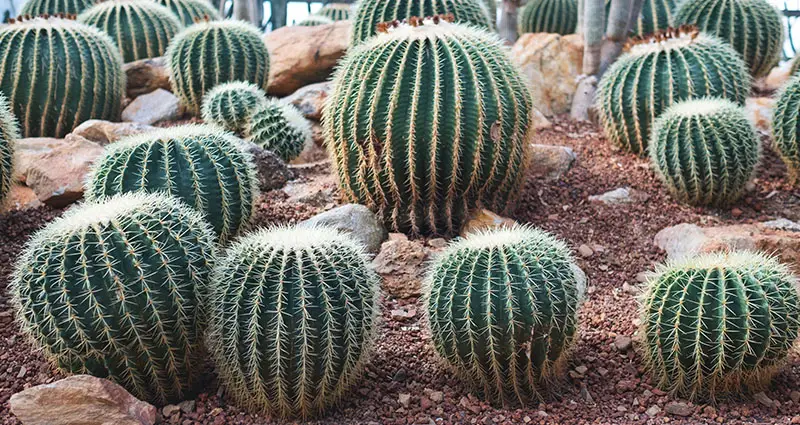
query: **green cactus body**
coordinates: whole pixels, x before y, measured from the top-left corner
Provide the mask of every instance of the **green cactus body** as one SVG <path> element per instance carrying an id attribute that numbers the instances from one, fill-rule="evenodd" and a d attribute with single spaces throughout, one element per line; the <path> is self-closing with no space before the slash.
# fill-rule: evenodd
<path id="1" fill-rule="evenodd" d="M 354 19 L 351 45 L 355 45 L 374 36 L 379 32 L 375 29 L 384 22 L 403 21 L 412 18 L 419 18 L 436 15 L 452 14 L 456 22 L 473 25 L 488 30 L 494 27 L 494 19 L 490 19 L 483 0 L 397 0 L 390 3 L 385 0 L 363 0 L 357 6 Z"/>
<path id="2" fill-rule="evenodd" d="M 334 79 L 334 87 L 326 105 L 323 122 L 326 139 L 343 193 L 348 200 L 369 206 L 392 230 L 414 234 L 453 234 L 459 231 L 470 209 L 479 205 L 500 212 L 504 211 L 520 187 L 527 162 L 527 148 L 534 131 L 529 119 L 533 110 L 531 96 L 522 78 L 496 36 L 485 31 L 458 24 L 426 21 L 423 26 L 401 25 L 350 50 L 342 61 Z"/>
<path id="3" fill-rule="evenodd" d="M 300 21 L 295 25 L 300 26 L 314 26 L 329 25 L 335 22 L 334 21 L 324 16 L 317 16 L 311 15 Z"/>
<path id="4" fill-rule="evenodd" d="M 329 3 L 322 7 L 316 14 L 316 15 L 328 18 L 334 21 L 347 20 L 351 19 L 352 8 L 352 4 L 342 3 Z"/>
<path id="5" fill-rule="evenodd" d="M 0 90 L 6 95 L 14 113 L 19 121 L 23 137 L 63 137 L 81 123 L 91 119 L 118 120 L 125 87 L 125 76 L 119 51 L 108 36 L 95 28 L 67 19 L 51 17 L 16 21 L 0 28 Z"/>
<path id="6" fill-rule="evenodd" d="M 747 391 L 757 392 L 765 389 L 773 375 L 779 370 L 798 334 L 800 308 L 795 277 L 774 258 L 758 253 L 737 252 L 706 254 L 686 260 L 675 261 L 659 268 L 649 281 L 641 311 L 641 352 L 657 386 L 678 396 L 704 400 Z"/>
<path id="7" fill-rule="evenodd" d="M 743 106 L 750 91 L 750 79 L 743 61 L 729 46 L 714 37 L 698 32 L 692 27 L 683 27 L 676 30 L 668 30 L 633 41 L 626 52 L 610 67 L 599 83 L 597 98 L 598 115 L 606 136 L 610 141 L 624 150 L 644 156 L 647 152 L 647 142 L 651 135 L 651 127 L 656 118 L 674 103 L 684 100 L 705 97 L 718 97 L 728 99 Z"/>
<path id="8" fill-rule="evenodd" d="M 377 300 L 379 278 L 370 268 L 360 245 L 331 228 L 277 228 L 261 230 L 238 239 L 217 262 L 213 275 L 208 345 L 221 380 L 238 405 L 251 410 L 284 417 L 307 417 L 316 415 L 339 400 L 361 373 L 374 340 L 379 306 Z"/>
<path id="9" fill-rule="evenodd" d="M 197 212 L 173 198 L 158 194 L 129 194 L 115 197 L 101 203 L 87 203 L 70 210 L 33 236 L 19 260 L 11 282 L 10 292 L 23 331 L 44 353 L 45 357 L 65 373 L 89 374 L 114 380 L 139 398 L 158 403 L 181 401 L 191 391 L 202 365 L 202 335 L 204 328 L 204 315 L 201 309 L 215 255 L 213 231 Z"/>
<path id="10" fill-rule="evenodd" d="M 182 29 L 182 25 L 176 16 L 168 9 L 150 0 L 108 0 L 97 4 L 81 14 L 77 19 L 81 22 L 94 26 L 111 36 L 120 50 L 124 61 L 129 62 L 147 58 L 158 57 L 163 55 L 171 38 Z"/>
<path id="11" fill-rule="evenodd" d="M 66 14 L 78 14 L 89 8 L 97 2 L 94 0 L 27 0 L 21 9 L 20 16 L 32 16 Z"/>
<path id="12" fill-rule="evenodd" d="M 581 287 L 573 259 L 565 244 L 546 233 L 535 228 L 515 226 L 471 235 L 452 244 L 435 259 L 425 285 L 425 300 L 432 339 L 437 352 L 456 372 L 492 401 L 500 403 L 517 402 L 524 404 L 539 399 L 548 386 L 558 381 L 567 363 L 570 349 L 576 337 L 578 328 L 576 311 L 585 286 Z"/>
<path id="13" fill-rule="evenodd" d="M 780 93 L 774 110 L 773 129 L 774 148 L 778 151 L 788 168 L 791 181 L 795 183 L 800 182 L 800 76 L 794 76 L 785 86 Z"/>
<path id="14" fill-rule="evenodd" d="M 171 84 L 174 92 L 188 111 L 196 114 L 200 113 L 202 99 L 206 92 L 221 83 L 238 80 L 250 82 L 263 89 L 267 89 L 270 62 L 267 47 L 258 30 L 253 26 L 241 21 L 226 20 L 222 21 L 201 21 L 187 28 L 176 36 L 169 45 L 166 55 L 170 73 Z"/>
<path id="15" fill-rule="evenodd" d="M 246 132 L 248 140 L 278 155 L 285 161 L 289 161 L 299 156 L 307 143 L 311 143 L 312 132 L 310 124 L 298 109 L 292 105 L 276 99 L 266 100 L 266 104 L 256 109 L 253 114 Z"/>
<path id="16" fill-rule="evenodd" d="M 209 221 L 222 242 L 227 241 L 248 223 L 253 211 L 258 189 L 254 166 L 249 155 L 238 146 L 242 142 L 231 134 L 214 127 L 199 125 L 187 125 L 158 130 L 126 138 L 108 146 L 103 156 L 96 161 L 88 177 L 86 187 L 86 197 L 91 200 L 120 193 L 143 191 L 151 192 L 164 191 L 202 212 Z"/>
<path id="17" fill-rule="evenodd" d="M 16 120 L 5 97 L 0 92 L 0 207 L 2 207 L 7 196 L 11 189 L 13 183 L 14 149 L 14 143 L 19 137 L 19 133 Z"/>
<path id="18" fill-rule="evenodd" d="M 204 96 L 202 104 L 202 117 L 205 122 L 213 124 L 238 134 L 243 134 L 247 127 L 254 111 L 267 103 L 265 91 L 251 83 L 238 81 L 227 83 L 223 83 L 215 87 Z"/>
<path id="19" fill-rule="evenodd" d="M 792 76 L 796 76 L 798 71 L 799 69 L 800 71 L 800 55 L 795 55 L 792 59 L 790 64 L 789 71 L 789 75 Z"/>
<path id="20" fill-rule="evenodd" d="M 156 2 L 170 9 L 180 20 L 185 28 L 192 25 L 198 20 L 217 20 L 221 19 L 217 10 L 211 3 L 206 0 L 156 0 Z"/>
<path id="21" fill-rule="evenodd" d="M 518 30 L 520 34 L 529 33 L 557 33 L 562 35 L 571 34 L 575 32 L 578 20 L 578 4 L 577 0 L 530 0 L 522 9 L 519 14 Z"/>
<path id="22" fill-rule="evenodd" d="M 761 149 L 759 139 L 743 107 L 724 99 L 700 99 L 677 103 L 665 111 L 655 122 L 653 131 L 652 144 L 649 149 L 651 160 L 662 179 L 677 199 L 695 205 L 727 206 L 739 199 L 759 162 Z"/>
<path id="23" fill-rule="evenodd" d="M 784 38 L 784 25 L 780 12 L 766 0 L 686 0 L 678 5 L 676 16 L 676 24 L 688 24 L 695 25 L 702 31 L 718 37 L 727 42 L 742 55 L 752 75 L 756 78 L 766 76 L 780 60 Z"/>
<path id="24" fill-rule="evenodd" d="M 636 23 L 632 29 L 633 33 L 640 35 L 647 35 L 659 31 L 667 30 L 674 25 L 675 19 L 675 11 L 677 0 L 643 0 L 641 13 Z M 605 0 L 606 17 L 610 14 L 611 0 Z"/>

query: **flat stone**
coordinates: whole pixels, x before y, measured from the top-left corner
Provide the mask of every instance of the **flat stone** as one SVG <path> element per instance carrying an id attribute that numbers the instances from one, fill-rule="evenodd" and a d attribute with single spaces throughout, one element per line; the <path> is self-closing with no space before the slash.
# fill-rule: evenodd
<path id="1" fill-rule="evenodd" d="M 179 101 L 177 97 L 170 92 L 164 89 L 158 88 L 152 92 L 139 96 L 130 103 L 122 112 L 122 121 L 151 125 L 164 121 L 172 121 L 177 119 L 179 115 Z"/>
<path id="2" fill-rule="evenodd" d="M 131 122 L 116 123 L 103 120 L 92 119 L 84 122 L 73 130 L 71 134 L 79 136 L 104 146 L 110 143 L 115 142 L 124 137 L 152 131 L 157 128 L 146 124 Z"/>
<path id="3" fill-rule="evenodd" d="M 682 402 L 670 402 L 665 405 L 664 411 L 669 414 L 684 417 L 690 416 L 694 412 L 694 408 L 686 403 Z"/>
<path id="4" fill-rule="evenodd" d="M 463 238 L 470 234 L 487 230 L 496 229 L 504 227 L 510 227 L 516 224 L 515 220 L 502 216 L 486 209 L 476 209 L 471 211 L 460 233 Z"/>
<path id="5" fill-rule="evenodd" d="M 166 61 L 164 57 L 157 57 L 155 58 L 149 58 L 123 64 L 123 69 L 126 74 L 126 80 L 127 84 L 126 91 L 127 96 L 132 99 L 144 94 L 152 92 L 158 89 L 171 90 L 169 76 Z"/>
<path id="6" fill-rule="evenodd" d="M 331 227 L 350 235 L 365 248 L 367 252 L 375 254 L 379 251 L 382 243 L 388 239 L 388 232 L 374 213 L 365 206 L 357 204 L 348 204 L 333 209 L 317 215 L 305 221 L 300 223 L 300 226 L 324 226 Z"/>
<path id="7" fill-rule="evenodd" d="M 420 296 L 422 292 L 422 283 L 423 273 L 420 271 L 425 269 L 430 258 L 431 250 L 420 240 L 410 240 L 404 235 L 391 233 L 387 241 L 382 244 L 380 251 L 371 263 L 374 269 L 382 278 L 382 285 L 386 294 L 396 298 L 406 299 Z"/>
<path id="8" fill-rule="evenodd" d="M 332 88 L 332 82 L 326 81 L 327 82 L 316 83 L 305 86 L 298 89 L 293 93 L 282 100 L 293 105 L 298 108 L 307 119 L 317 121 L 321 121 L 322 117 L 323 108 Z"/>
<path id="9" fill-rule="evenodd" d="M 626 204 L 646 202 L 649 198 L 649 194 L 627 187 L 621 187 L 602 194 L 589 196 L 589 201 L 595 203 L 599 203 L 607 205 L 622 205 Z"/>
<path id="10" fill-rule="evenodd" d="M 553 181 L 557 180 L 568 171 L 569 171 L 578 157 L 571 148 L 563 146 L 532 144 L 530 148 L 529 172 L 531 176 L 544 179 L 546 181 Z"/>

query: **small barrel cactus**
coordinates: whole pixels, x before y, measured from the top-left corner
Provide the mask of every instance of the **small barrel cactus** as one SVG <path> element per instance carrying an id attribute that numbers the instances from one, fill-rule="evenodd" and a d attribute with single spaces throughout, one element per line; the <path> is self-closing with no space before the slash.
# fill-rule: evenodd
<path id="1" fill-rule="evenodd" d="M 677 0 L 644 0 L 642 6 L 641 14 L 632 28 L 633 33 L 640 35 L 647 35 L 659 31 L 667 30 L 674 25 Z M 606 10 L 606 16 L 610 15 L 611 0 L 605 0 Z"/>
<path id="2" fill-rule="evenodd" d="M 222 382 L 239 405 L 251 410 L 284 417 L 307 417 L 316 415 L 339 399 L 361 373 L 374 339 L 379 308 L 377 300 L 379 278 L 370 268 L 362 247 L 350 238 L 330 228 L 266 228 L 241 238 L 232 244 L 218 261 L 213 273 L 208 344 Z"/>
<path id="3" fill-rule="evenodd" d="M 143 191 L 152 192 L 163 191 L 180 199 L 204 214 L 223 243 L 248 223 L 253 211 L 258 188 L 254 165 L 249 155 L 240 148 L 241 140 L 232 135 L 215 127 L 199 125 L 187 125 L 158 130 L 125 138 L 108 146 L 103 156 L 96 161 L 88 177 L 86 187 L 86 197 L 91 200 L 120 193 Z"/>
<path id="4" fill-rule="evenodd" d="M 312 133 L 310 124 L 298 109 L 292 105 L 276 99 L 270 99 L 262 106 L 256 109 L 253 113 L 246 131 L 247 139 L 260 146 L 275 153 L 285 161 L 290 161 L 300 155 L 306 144 L 311 142 Z"/>
<path id="5" fill-rule="evenodd" d="M 794 76 L 786 85 L 779 94 L 775 108 L 773 124 L 774 147 L 780 154 L 787 166 L 790 176 L 790 180 L 796 183 L 800 181 L 800 76 Z"/>
<path id="6" fill-rule="evenodd" d="M 96 27 L 109 35 L 115 41 L 121 52 L 124 62 L 130 62 L 147 58 L 158 57 L 163 55 L 171 38 L 182 29 L 182 25 L 176 16 L 168 9 L 150 0 L 108 0 L 99 3 L 84 12 L 78 17 L 79 21 Z"/>
<path id="7" fill-rule="evenodd" d="M 253 26 L 244 22 L 231 20 L 217 21 L 208 21 L 204 20 L 186 28 L 176 36 L 169 45 L 166 55 L 173 90 L 187 110 L 195 114 L 200 113 L 202 99 L 206 92 L 221 83 L 238 80 L 252 83 L 266 91 L 269 74 L 269 53 L 259 31 Z"/>
<path id="8" fill-rule="evenodd" d="M 220 20 L 219 12 L 208 0 L 155 0 L 160 4 L 171 10 L 179 19 L 185 28 L 192 25 L 199 20 Z"/>
<path id="9" fill-rule="evenodd" d="M 10 191 L 13 183 L 14 145 L 15 141 L 19 138 L 19 133 L 16 120 L 13 114 L 6 98 L 0 93 L 0 207 L 2 207 L 6 197 Z"/>
<path id="10" fill-rule="evenodd" d="M 785 37 L 783 20 L 779 11 L 766 0 L 687 0 L 679 3 L 676 14 L 676 23 L 682 25 L 695 25 L 702 31 L 718 37 L 727 42 L 743 57 L 751 74 L 756 78 L 766 76 L 781 58 L 783 42 Z"/>
<path id="11" fill-rule="evenodd" d="M 743 62 L 735 51 L 717 38 L 698 32 L 694 27 L 683 27 L 679 29 L 671 29 L 644 37 L 637 37 L 630 42 L 625 53 L 611 66 L 598 84 L 597 109 L 606 137 L 612 142 L 623 149 L 641 155 L 646 155 L 652 125 L 656 118 L 674 103 L 684 100 L 705 97 L 715 97 L 726 98 L 743 106 L 750 91 L 750 78 Z"/>
<path id="12" fill-rule="evenodd" d="M 300 21 L 295 25 L 300 26 L 315 26 L 328 25 L 334 23 L 334 21 L 327 17 L 323 16 L 317 16 L 311 15 Z"/>
<path id="13" fill-rule="evenodd" d="M 71 15 L 78 14 L 89 8 L 95 4 L 96 0 L 27 0 L 21 9 L 20 16 L 31 16 L 67 14 Z"/>
<path id="14" fill-rule="evenodd" d="M 575 32 L 578 20 L 578 0 L 530 0 L 522 9 L 519 14 L 518 30 L 520 34 L 529 33 L 556 33 L 564 35 L 571 34 Z"/>
<path id="15" fill-rule="evenodd" d="M 578 331 L 576 309 L 585 289 L 585 281 L 581 282 L 570 252 L 564 243 L 544 232 L 531 227 L 515 226 L 470 235 L 465 239 L 452 243 L 436 259 L 427 278 L 424 293 L 430 330 L 436 351 L 461 376 L 492 401 L 504 404 L 511 402 L 527 403 L 537 400 L 548 385 L 557 381 L 567 365 L 568 355 Z"/>
<path id="16" fill-rule="evenodd" d="M 657 386 L 678 396 L 704 400 L 747 391 L 755 392 L 762 391 L 782 365 L 798 334 L 800 311 L 796 278 L 774 258 L 760 253 L 734 252 L 705 254 L 693 258 L 675 261 L 659 268 L 649 280 L 641 310 L 641 352 Z"/>
<path id="17" fill-rule="evenodd" d="M 67 373 L 88 374 L 113 380 L 139 398 L 158 403 L 181 401 L 191 390 L 202 364 L 202 335 L 204 328 L 203 299 L 207 292 L 215 251 L 214 233 L 199 213 L 173 198 L 158 194 L 127 194 L 111 198 L 100 203 L 87 203 L 70 210 L 33 236 L 22 254 L 12 278 L 10 292 L 22 329 L 60 370 Z"/>
<path id="18" fill-rule="evenodd" d="M 352 8 L 352 4 L 342 3 L 329 3 L 322 7 L 316 14 L 318 16 L 322 16 L 328 18 L 333 21 L 348 20 L 351 18 Z"/>
<path id="19" fill-rule="evenodd" d="M 238 134 L 243 134 L 247 127 L 254 111 L 266 104 L 266 94 L 260 87 L 248 82 L 235 81 L 219 84 L 204 96 L 202 104 L 202 117 L 205 122 L 213 124 Z"/>
<path id="20" fill-rule="evenodd" d="M 16 117 L 19 121 L 23 137 L 63 137 L 77 126 L 90 119 L 115 120 L 119 118 L 125 87 L 125 80 L 120 53 L 110 38 L 96 28 L 66 18 L 52 17 L 39 17 L 30 19 L 12 20 L 11 24 L 0 27 L 0 57 L 4 59 L 0 65 L 0 92 L 5 93 Z"/>

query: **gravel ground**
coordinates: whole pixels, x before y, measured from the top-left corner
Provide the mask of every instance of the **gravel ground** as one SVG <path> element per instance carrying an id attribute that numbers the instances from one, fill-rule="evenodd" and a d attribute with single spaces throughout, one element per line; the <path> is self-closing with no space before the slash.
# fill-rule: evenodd
<path id="1" fill-rule="evenodd" d="M 482 402 L 438 363 L 418 314 L 400 321 L 389 312 L 399 308 L 420 310 L 419 299 L 385 299 L 383 330 L 365 377 L 340 406 L 314 424 L 642 424 L 680 423 L 775 424 L 800 423 L 800 378 L 800 357 L 795 353 L 770 390 L 753 400 L 729 400 L 714 406 L 693 404 L 671 398 L 653 388 L 641 369 L 639 356 L 630 347 L 636 326 L 636 296 L 637 276 L 665 257 L 653 244 L 653 236 L 662 228 L 679 223 L 716 224 L 744 223 L 782 217 L 800 221 L 800 190 L 791 188 L 782 180 L 786 169 L 769 150 L 756 181 L 746 198 L 728 212 L 676 205 L 669 197 L 644 160 L 614 151 L 593 127 L 556 119 L 553 128 L 537 134 L 537 143 L 571 146 L 578 155 L 577 165 L 557 182 L 529 181 L 522 194 L 517 212 L 511 217 L 544 228 L 567 240 L 575 250 L 579 263 L 590 279 L 589 298 L 580 311 L 581 331 L 568 376 L 563 386 L 542 404 L 521 409 L 494 408 Z M 19 424 L 8 412 L 7 398 L 22 389 L 59 378 L 19 336 L 7 303 L 6 278 L 26 237 L 60 212 L 41 209 L 0 215 L 0 424 Z M 211 378 L 191 411 L 162 420 L 168 424 L 270 424 L 269 418 L 255 417 L 226 404 L 224 393 Z M 256 225 L 302 220 L 318 212 L 317 208 L 289 203 L 282 194 L 267 193 L 256 216 Z M 622 206 L 608 206 L 589 203 L 587 197 L 628 185 L 650 196 L 646 201 Z M 577 254 L 582 244 L 592 249 L 592 255 Z"/>

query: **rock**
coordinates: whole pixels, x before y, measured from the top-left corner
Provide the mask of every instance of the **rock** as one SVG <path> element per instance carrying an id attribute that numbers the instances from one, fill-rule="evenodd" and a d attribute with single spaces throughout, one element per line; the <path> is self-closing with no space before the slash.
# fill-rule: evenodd
<path id="1" fill-rule="evenodd" d="M 654 405 L 647 409 L 645 413 L 650 417 L 654 417 L 658 415 L 661 411 L 660 407 L 656 405 Z"/>
<path id="2" fill-rule="evenodd" d="M 443 238 L 435 238 L 428 240 L 428 246 L 435 249 L 443 249 L 447 246 L 448 242 Z"/>
<path id="3" fill-rule="evenodd" d="M 531 144 L 530 149 L 529 172 L 533 177 L 543 178 L 547 181 L 553 181 L 557 180 L 565 173 L 571 169 L 577 157 L 574 151 L 570 147 L 535 144 Z"/>
<path id="4" fill-rule="evenodd" d="M 440 403 L 444 400 L 444 396 L 443 392 L 439 391 L 430 391 L 428 394 L 429 399 L 433 402 L 436 403 Z"/>
<path id="5" fill-rule="evenodd" d="M 782 88 L 792 75 L 791 76 L 792 61 L 789 61 L 781 65 L 774 67 L 764 81 L 764 89 L 774 91 Z"/>
<path id="6" fill-rule="evenodd" d="M 364 246 L 367 252 L 374 254 L 378 253 L 382 244 L 388 237 L 388 232 L 374 213 L 365 206 L 357 204 L 347 204 L 315 216 L 301 223 L 300 226 L 311 226 L 318 225 L 329 226 L 348 234 L 354 237 L 354 239 Z"/>
<path id="7" fill-rule="evenodd" d="M 92 119 L 84 122 L 72 131 L 73 135 L 79 136 L 104 146 L 110 143 L 115 142 L 124 137 L 151 131 L 157 128 L 146 124 L 131 122 L 116 123 L 103 120 Z"/>
<path id="8" fill-rule="evenodd" d="M 631 337 L 623 335 L 618 335 L 615 339 L 614 345 L 616 349 L 620 352 L 626 352 L 630 349 L 632 345 L 632 341 Z"/>
<path id="9" fill-rule="evenodd" d="M 282 159 L 272 152 L 264 149 L 254 143 L 244 142 L 243 146 L 245 151 L 251 154 L 257 170 L 259 185 L 259 189 L 263 192 L 282 188 L 291 180 L 295 178 L 294 174 Z"/>
<path id="10" fill-rule="evenodd" d="M 485 230 L 495 229 L 503 227 L 510 227 L 516 224 L 515 220 L 501 216 L 487 209 L 478 209 L 471 211 L 461 231 L 461 236 L 465 237 L 470 234 Z"/>
<path id="11" fill-rule="evenodd" d="M 194 411 L 196 406 L 196 401 L 194 400 L 188 400 L 182 402 L 178 404 L 178 406 L 183 413 L 190 413 Z"/>
<path id="12" fill-rule="evenodd" d="M 337 184 L 334 175 L 329 174 L 309 181 L 294 181 L 287 183 L 283 190 L 288 196 L 287 201 L 307 204 L 313 207 L 323 208 L 335 205 L 335 195 Z"/>
<path id="13" fill-rule="evenodd" d="M 374 269 L 382 278 L 382 284 L 386 293 L 394 297 L 403 299 L 420 296 L 422 275 L 420 271 L 425 269 L 430 256 L 430 251 L 421 240 L 410 240 L 402 234 L 390 234 L 389 240 L 383 243 L 379 252 L 372 262 Z"/>
<path id="14" fill-rule="evenodd" d="M 694 408 L 683 402 L 670 402 L 666 404 L 664 409 L 668 414 L 685 417 L 689 416 L 694 412 Z"/>
<path id="15" fill-rule="evenodd" d="M 282 100 L 291 104 L 298 108 L 304 116 L 308 119 L 316 121 L 321 121 L 324 104 L 332 88 L 332 82 L 328 81 L 324 82 L 312 84 L 300 88 Z"/>
<path id="16" fill-rule="evenodd" d="M 281 97 L 289 95 L 298 89 L 309 84 L 325 81 L 331 74 L 336 64 L 346 51 L 350 41 L 350 33 L 352 25 L 351 21 L 339 21 L 332 24 L 308 27 L 304 26 L 287 26 L 266 34 L 264 38 L 270 53 L 270 70 L 268 94 Z"/>
<path id="17" fill-rule="evenodd" d="M 621 205 L 625 204 L 646 202 L 649 198 L 649 194 L 627 187 L 621 187 L 623 188 L 618 188 L 600 195 L 593 195 L 588 198 L 590 202 L 608 205 Z"/>
<path id="18" fill-rule="evenodd" d="M 800 403 L 800 391 L 793 390 L 790 394 L 790 397 L 793 403 Z"/>
<path id="19" fill-rule="evenodd" d="M 573 98 L 578 86 L 578 76 L 582 73 L 583 49 L 582 37 L 577 34 L 562 36 L 557 34 L 541 33 L 530 33 L 521 35 L 514 45 L 511 52 L 513 58 L 528 81 L 536 108 L 543 114 L 548 117 L 569 112 L 571 107 Z"/>
<path id="20" fill-rule="evenodd" d="M 157 409 L 151 405 L 136 399 L 120 386 L 107 380 L 85 375 L 77 375 L 52 383 L 30 388 L 12 396 L 9 402 L 11 411 L 24 425 L 72 425 L 76 424 L 87 425 L 152 425 L 156 422 Z"/>
<path id="21" fill-rule="evenodd" d="M 775 406 L 775 402 L 771 399 L 763 392 L 759 392 L 754 395 L 755 400 L 760 404 L 766 407 L 771 408 Z"/>
<path id="22" fill-rule="evenodd" d="M 301 153 L 294 159 L 290 161 L 290 165 L 299 165 L 319 162 L 328 158 L 327 150 L 323 148 L 321 143 L 322 139 L 317 139 L 317 135 L 322 136 L 321 127 L 317 124 L 312 124 L 312 139 L 307 140 Z"/>
<path id="23" fill-rule="evenodd" d="M 406 408 L 408 408 L 410 404 L 411 399 L 411 395 L 409 394 L 399 394 L 398 400 L 401 405 Z"/>
<path id="24" fill-rule="evenodd" d="M 746 109 L 748 117 L 756 128 L 762 132 L 769 134 L 771 131 L 774 109 L 776 100 L 769 97 L 760 97 L 756 98 L 748 98 L 746 102 Z"/>
<path id="25" fill-rule="evenodd" d="M 790 220 L 783 218 L 777 219 L 761 223 L 761 225 L 765 227 L 770 229 L 783 230 L 794 232 L 800 232 L 800 224 L 794 222 Z"/>
<path id="26" fill-rule="evenodd" d="M 128 122 L 134 122 L 142 124 L 154 124 L 163 121 L 171 121 L 177 119 L 179 115 L 179 99 L 169 91 L 160 88 L 150 93 L 142 95 L 133 100 L 122 112 L 122 120 Z"/>
<path id="27" fill-rule="evenodd" d="M 123 64 L 123 70 L 125 71 L 127 84 L 126 91 L 128 97 L 133 99 L 141 95 L 149 93 L 158 89 L 171 90 L 169 75 L 165 58 L 161 57 L 156 57 L 131 62 Z"/>
<path id="28" fill-rule="evenodd" d="M 591 257 L 594 253 L 594 252 L 590 246 L 583 244 L 579 246 L 578 251 L 581 256 L 585 258 Z"/>
<path id="29" fill-rule="evenodd" d="M 0 213 L 17 210 L 23 210 L 37 208 L 42 205 L 33 189 L 30 188 L 22 184 L 13 184 L 8 194 L 6 199 L 0 206 Z"/>
<path id="30" fill-rule="evenodd" d="M 179 414 L 181 410 L 179 406 L 171 404 L 167 405 L 162 408 L 162 415 L 166 418 L 168 418 L 175 414 Z"/>
<path id="31" fill-rule="evenodd" d="M 531 121 L 535 130 L 541 130 L 551 128 L 552 124 L 550 120 L 548 120 L 546 116 L 534 106 L 531 113 Z"/>
<path id="32" fill-rule="evenodd" d="M 391 310 L 391 315 L 392 319 L 398 321 L 402 322 L 407 320 L 412 319 L 417 316 L 417 310 L 413 307 L 406 308 L 400 308 Z"/>

